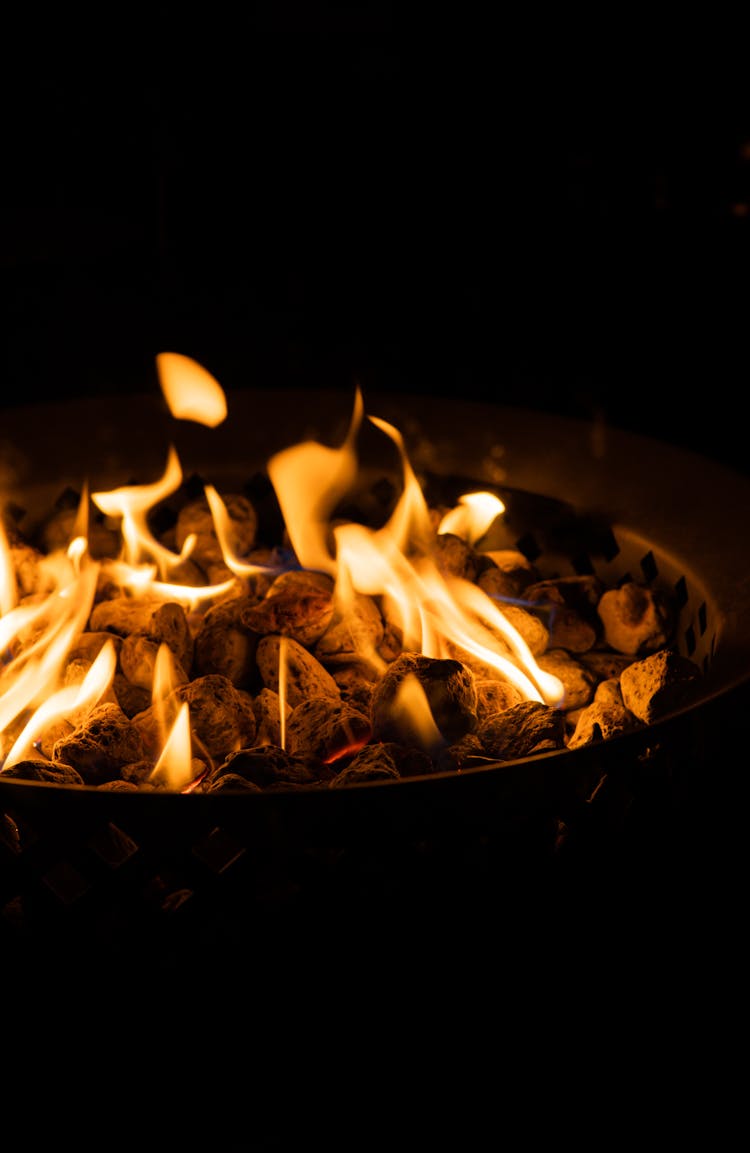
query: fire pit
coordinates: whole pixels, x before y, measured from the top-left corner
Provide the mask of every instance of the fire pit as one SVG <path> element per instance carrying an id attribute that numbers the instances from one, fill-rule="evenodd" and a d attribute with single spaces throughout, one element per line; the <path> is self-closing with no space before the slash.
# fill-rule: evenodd
<path id="1" fill-rule="evenodd" d="M 480 488 L 498 494 L 505 506 L 496 548 L 516 548 L 554 578 L 593 576 L 612 589 L 631 581 L 666 594 L 677 611 L 670 645 L 701 674 L 689 700 L 648 723 L 609 738 L 505 760 L 490 759 L 393 780 L 365 779 L 344 788 L 259 790 L 141 789 L 123 791 L 0 777 L 0 899 L 4 927 L 23 933 L 91 921 L 123 934 L 250 907 L 275 907 L 368 891 L 394 895 L 406 884 L 447 884 L 469 863 L 496 878 L 558 868 L 622 844 L 629 834 L 671 819 L 720 728 L 746 698 L 750 677 L 749 544 L 737 531 L 736 509 L 747 506 L 750 482 L 719 465 L 661 442 L 542 413 L 485 404 L 381 395 L 364 397 L 367 411 L 399 432 L 424 492 L 446 509 L 464 492 Z M 352 398 L 335 392 L 257 389 L 228 395 L 229 418 L 214 427 L 173 417 L 159 394 L 97 399 L 7 411 L 4 418 L 0 459 L 6 503 L 24 524 L 45 516 L 67 489 L 80 493 L 84 480 L 92 493 L 149 482 L 162 474 L 168 447 L 173 444 L 185 471 L 221 492 L 238 492 L 263 474 L 269 459 L 298 443 L 343 444 L 352 422 Z M 400 469 L 397 443 L 384 462 L 382 441 L 364 441 L 359 482 L 362 492 L 384 491 Z"/>

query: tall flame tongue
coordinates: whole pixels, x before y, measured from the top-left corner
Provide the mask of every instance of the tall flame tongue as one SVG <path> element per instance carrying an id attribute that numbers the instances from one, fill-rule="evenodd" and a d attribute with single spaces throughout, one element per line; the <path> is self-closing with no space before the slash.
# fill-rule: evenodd
<path id="1" fill-rule="evenodd" d="M 367 416 L 371 423 L 388 437 L 398 449 L 403 477 L 402 493 L 386 524 L 375 530 L 350 521 L 332 527 L 332 516 L 338 504 L 351 488 L 357 473 L 356 441 L 364 413 L 361 392 L 357 389 L 351 425 L 340 449 L 331 449 L 311 440 L 275 455 L 269 462 L 269 473 L 282 509 L 290 539 L 302 566 L 329 572 L 335 577 L 339 606 L 356 593 L 381 597 L 389 612 L 400 620 L 404 649 L 436 657 L 471 655 L 517 686 L 525 698 L 553 704 L 561 703 L 564 689 L 559 679 L 539 669 L 526 643 L 495 604 L 479 587 L 467 581 L 442 576 L 433 558 L 436 532 L 421 488 L 407 456 L 402 437 L 394 427 L 380 418 Z M 504 507 L 491 493 L 468 494 L 461 507 L 445 517 L 440 528 L 475 542 Z"/>
<path id="2" fill-rule="evenodd" d="M 45 729 L 56 721 L 64 719 L 73 725 L 100 700 L 111 684 L 114 676 L 117 659 L 113 641 L 107 641 L 103 646 L 80 683 L 63 687 L 41 703 L 23 729 L 5 759 L 5 765 L 10 766 L 31 755 L 34 742 L 41 737 Z M 69 640 L 74 640 L 76 634 L 71 633 Z"/>
<path id="3" fill-rule="evenodd" d="M 84 540 L 76 536 L 65 553 L 56 553 L 46 559 L 45 574 L 49 595 L 15 606 L 0 619 L 0 653 L 6 654 L 6 662 L 0 673 L 0 731 L 4 730 L 28 711 L 46 703 L 48 716 L 56 715 L 62 706 L 52 695 L 57 691 L 70 647 L 86 626 L 95 598 L 99 566 L 88 557 Z M 29 736 L 17 741 L 13 751 L 16 760 L 33 738 L 29 729 Z M 70 708 L 80 707 L 81 699 L 67 696 Z"/>
<path id="4" fill-rule="evenodd" d="M 270 458 L 267 467 L 295 553 L 302 567 L 329 573 L 335 576 L 337 568 L 336 560 L 329 547 L 330 520 L 337 505 L 351 489 L 357 476 L 358 464 L 356 441 L 364 413 L 361 391 L 357 388 L 351 422 L 343 444 L 336 450 L 312 440 L 284 449 Z"/>

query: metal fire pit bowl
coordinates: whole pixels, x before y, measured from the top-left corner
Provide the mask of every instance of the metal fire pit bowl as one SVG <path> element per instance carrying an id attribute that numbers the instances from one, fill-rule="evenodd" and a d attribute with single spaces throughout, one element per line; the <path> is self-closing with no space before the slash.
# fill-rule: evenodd
<path id="1" fill-rule="evenodd" d="M 518 873 L 607 855 L 649 832 L 652 848 L 684 821 L 696 787 L 705 794 L 706 764 L 732 742 L 732 729 L 750 697 L 750 546 L 741 514 L 750 508 L 750 481 L 706 458 L 645 437 L 554 415 L 482 403 L 365 393 L 365 411 L 396 426 L 426 492 L 455 497 L 468 487 L 491 487 L 501 495 L 507 508 L 496 547 L 518 545 L 546 576 L 593 572 L 611 586 L 628 576 L 668 590 L 680 605 L 675 645 L 703 670 L 702 692 L 690 707 L 635 732 L 590 746 L 451 774 L 309 792 L 180 794 L 115 792 L 0 780 L 0 902 L 4 923 L 33 932 L 35 925 L 96 919 L 129 927 L 244 908 L 368 891 L 392 894 L 414 885 L 448 886 L 468 863 L 509 887 Z M 23 526 L 49 511 L 62 490 L 89 482 L 91 490 L 156 480 L 164 470 L 168 445 L 175 445 L 186 477 L 196 474 L 222 491 L 234 491 L 260 470 L 273 452 L 307 438 L 340 445 L 351 420 L 354 392 L 250 389 L 228 394 L 228 419 L 215 430 L 172 419 L 160 394 L 106 397 L 7 410 L 0 425 L 0 477 L 5 499 L 24 511 Z M 396 453 L 384 459 L 384 438 L 363 432 L 363 477 L 397 474 Z"/>

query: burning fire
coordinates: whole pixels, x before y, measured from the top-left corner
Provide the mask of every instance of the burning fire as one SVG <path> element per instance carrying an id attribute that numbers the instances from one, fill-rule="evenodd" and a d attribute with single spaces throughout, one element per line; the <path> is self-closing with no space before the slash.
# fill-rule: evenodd
<path id="1" fill-rule="evenodd" d="M 54 738 L 72 733 L 97 707 L 113 701 L 122 635 L 115 627 L 92 660 L 71 659 L 100 602 L 124 597 L 134 612 L 181 606 L 193 629 L 211 607 L 230 604 L 256 578 L 270 581 L 292 571 L 307 573 L 314 602 L 316 574 L 333 580 L 333 620 L 355 622 L 360 598 L 375 598 L 404 651 L 435 660 L 480 663 L 486 676 L 513 687 L 524 700 L 560 707 L 564 696 L 562 681 L 539 667 L 529 647 L 496 600 L 470 580 L 443 574 L 435 560 L 436 537 L 450 533 L 474 547 L 505 508 L 490 492 L 469 492 L 435 524 L 398 429 L 367 411 L 358 387 L 347 433 L 338 448 L 308 440 L 274 454 L 266 466 L 282 514 L 292 551 L 254 561 L 237 542 L 238 525 L 228 501 L 209 483 L 203 491 L 207 521 L 170 546 L 153 533 L 151 517 L 157 507 L 180 490 L 184 474 L 175 448 L 168 446 L 163 474 L 150 483 L 90 493 L 85 485 L 68 545 L 41 558 L 33 591 L 22 588 L 12 545 L 0 520 L 0 751 L 5 772 L 23 761 L 44 760 Z M 136 685 L 148 696 L 152 727 L 150 786 L 185 792 L 193 789 L 214 755 L 198 735 L 186 674 L 167 639 L 152 640 L 139 651 Z M 401 471 L 400 494 L 386 522 L 374 528 L 336 515 L 359 476 L 358 439 L 365 419 L 397 450 Z M 197 362 L 173 352 L 156 357 L 160 386 L 172 416 L 214 428 L 227 417 L 227 400 L 217 381 Z M 391 705 L 395 721 L 417 746 L 431 752 L 447 741 L 420 680 L 412 674 L 403 677 Z M 293 642 L 281 629 L 278 647 L 279 746 L 285 749 Z M 92 504 L 119 531 L 118 555 L 99 559 L 91 553 L 88 523 Z M 190 580 L 190 567 L 201 533 L 206 530 L 216 543 L 216 581 Z M 363 630 L 358 639 L 358 658 L 377 676 L 383 676 L 391 664 Z M 353 733 L 349 750 L 362 745 L 368 734 Z M 233 749 L 244 748 L 239 731 Z"/>

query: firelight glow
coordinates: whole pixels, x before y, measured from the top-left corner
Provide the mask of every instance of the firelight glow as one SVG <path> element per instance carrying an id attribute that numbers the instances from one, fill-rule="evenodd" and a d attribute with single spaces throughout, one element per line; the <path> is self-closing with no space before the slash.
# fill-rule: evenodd
<path id="1" fill-rule="evenodd" d="M 564 699 L 562 682 L 540 669 L 527 645 L 496 603 L 477 584 L 442 574 L 435 559 L 437 535 L 450 532 L 474 547 L 505 507 L 499 498 L 488 492 L 468 493 L 435 525 L 400 431 L 383 419 L 367 414 L 367 420 L 399 454 L 401 477 L 395 503 L 384 522 L 371 528 L 338 515 L 359 478 L 358 439 L 366 413 L 361 391 L 357 387 L 348 429 L 338 448 L 309 440 L 273 454 L 266 465 L 298 568 L 332 576 L 337 619 L 356 621 L 358 600 L 371 599 L 406 651 L 478 664 L 485 675 L 512 683 L 526 699 L 557 705 Z M 169 445 L 164 472 L 155 482 L 90 493 L 85 483 L 68 545 L 40 559 L 33 594 L 22 595 L 12 561 L 12 548 L 0 521 L 0 752 L 7 766 L 50 746 L 60 723 L 70 730 L 110 693 L 118 662 L 114 641 L 107 641 L 83 673 L 78 665 L 75 683 L 68 683 L 67 660 L 88 626 L 100 588 L 125 598 L 129 609 L 178 602 L 192 615 L 242 594 L 257 576 L 274 578 L 281 570 L 252 562 L 233 551 L 229 510 L 216 488 L 207 483 L 203 488 L 219 550 L 229 576 L 214 583 L 190 583 L 196 535 L 188 534 L 179 553 L 153 534 L 150 517 L 158 505 L 180 489 L 184 471 L 175 449 Z M 155 743 L 150 785 L 184 793 L 193 788 L 211 759 L 192 728 L 189 705 L 177 695 L 187 675 L 164 640 L 153 640 L 146 629 L 138 635 L 148 641 L 135 685 L 150 689 Z M 226 397 L 215 379 L 195 361 L 172 352 L 156 357 L 161 386 L 173 416 L 216 427 L 227 415 Z M 395 705 L 423 749 L 435 750 L 443 741 L 422 688 L 414 677 L 404 683 Z M 119 555 L 95 560 L 88 547 L 90 503 L 119 527 Z M 358 660 L 382 674 L 388 666 L 365 629 L 351 629 Z M 286 745 L 287 637 L 280 635 L 278 663 L 281 747 Z"/>

